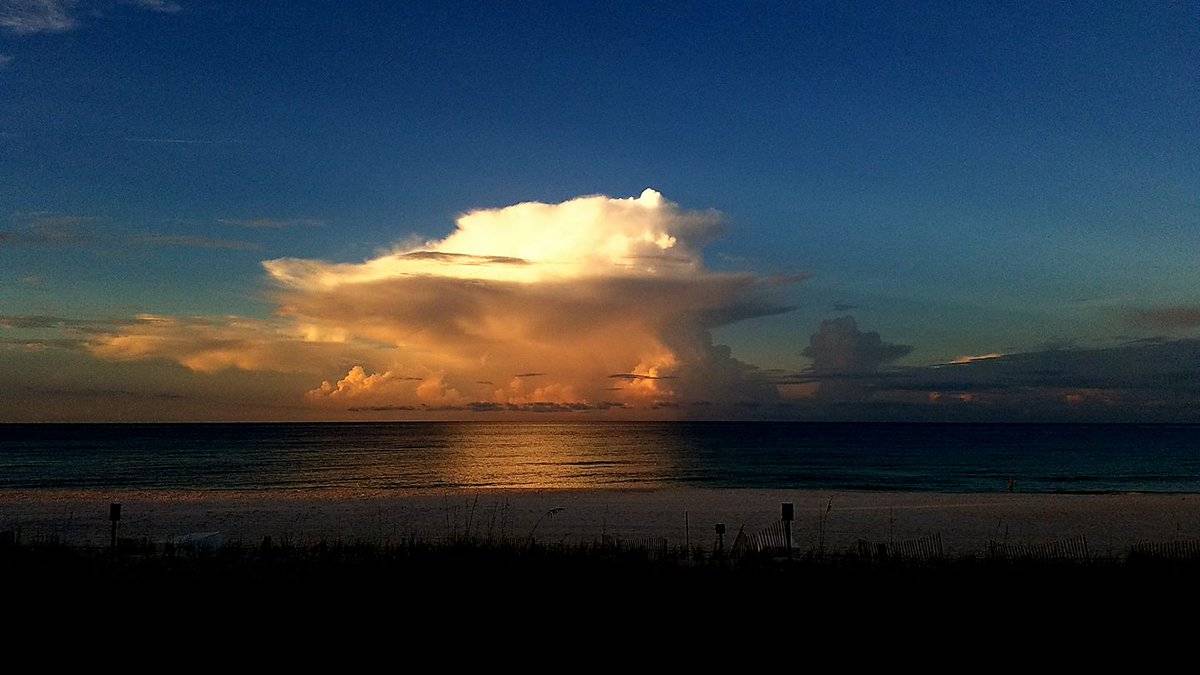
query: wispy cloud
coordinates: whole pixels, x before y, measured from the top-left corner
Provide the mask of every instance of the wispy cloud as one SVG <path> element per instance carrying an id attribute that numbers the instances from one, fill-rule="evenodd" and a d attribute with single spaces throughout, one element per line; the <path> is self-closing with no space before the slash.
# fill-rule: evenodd
<path id="1" fill-rule="evenodd" d="M 15 213 L 10 217 L 13 227 L 0 231 L 0 247 L 59 247 L 88 246 L 101 248 L 134 245 L 144 245 L 238 251 L 248 251 L 261 250 L 262 246 L 254 242 L 197 235 L 156 233 L 134 234 L 124 234 L 112 231 L 99 232 L 96 226 L 110 221 L 102 217 L 50 212 Z"/>
<path id="2" fill-rule="evenodd" d="M 94 225 L 105 219 L 99 217 L 52 212 L 27 212 L 14 214 L 9 218 L 14 227 L 6 230 L 0 230 L 0 248 L 8 246 L 70 246 L 77 245 L 90 241 L 93 236 Z"/>
<path id="3" fill-rule="evenodd" d="M 134 5 L 153 12 L 166 13 L 175 13 L 182 10 L 182 6 L 178 3 L 168 0 L 127 0 L 127 4 Z"/>
<path id="4" fill-rule="evenodd" d="M 0 28 L 11 34 L 23 36 L 29 35 L 63 33 L 80 28 L 80 3 L 76 0 L 0 0 Z M 172 0 L 119 0 L 121 4 L 156 13 L 176 13 L 182 10 L 182 6 Z M 111 9 L 116 3 L 111 0 L 103 3 L 88 2 L 88 9 L 92 16 L 100 16 L 107 9 Z"/>
<path id="5" fill-rule="evenodd" d="M 72 12 L 77 4 L 74 0 L 0 0 L 0 28 L 14 35 L 29 35 L 47 33 L 60 33 L 75 29 L 79 25 Z"/>
<path id="6" fill-rule="evenodd" d="M 0 54 L 0 69 L 3 69 L 7 67 L 14 61 L 14 57 L 10 55 L 6 54 Z"/>

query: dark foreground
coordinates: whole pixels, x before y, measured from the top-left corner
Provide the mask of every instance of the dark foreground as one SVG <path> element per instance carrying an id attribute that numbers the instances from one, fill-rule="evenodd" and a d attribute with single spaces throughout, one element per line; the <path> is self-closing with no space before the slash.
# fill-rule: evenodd
<path id="1" fill-rule="evenodd" d="M 684 598 L 716 606 L 773 603 L 786 607 L 796 603 L 834 613 L 842 610 L 864 611 L 857 603 L 866 599 L 876 603 L 945 601 L 996 612 L 1045 604 L 1143 602 L 1189 590 L 1200 578 L 1200 557 L 1193 546 L 1129 552 L 1119 557 L 1014 556 L 906 557 L 883 550 L 851 550 L 821 555 L 796 552 L 789 559 L 784 551 L 732 553 L 668 546 L 654 547 L 613 544 L 547 544 L 524 542 L 422 542 L 415 539 L 392 545 L 331 543 L 303 546 L 265 542 L 254 546 L 232 544 L 209 550 L 124 541 L 118 550 L 44 543 L 0 545 L 0 576 L 8 582 L 9 598 L 44 598 L 52 596 L 166 597 L 201 608 L 218 597 L 304 597 L 310 600 L 438 597 L 442 602 L 550 598 L 596 603 L 622 597 L 643 599 L 650 588 L 656 598 Z"/>
<path id="2" fill-rule="evenodd" d="M 1013 649 L 1031 649 L 1042 665 L 1080 666 L 1080 658 L 1112 654 L 1106 646 L 1145 655 L 1140 643 L 1188 644 L 1191 624 L 1177 620 L 1196 607 L 1200 560 L 1133 555 L 1072 560 L 1003 559 L 974 556 L 933 559 L 878 559 L 850 551 L 832 555 L 713 555 L 693 549 L 485 542 L 430 543 L 413 540 L 398 544 L 228 545 L 212 550 L 148 548 L 129 541 L 121 551 L 42 543 L 0 546 L 0 579 L 4 580 L 3 612 L 13 630 L 5 635 L 15 648 L 43 644 L 49 655 L 82 638 L 98 641 L 96 649 L 78 654 L 87 662 L 115 648 L 141 664 L 173 663 L 195 651 L 277 666 L 291 658 L 306 669 L 322 662 L 337 670 L 374 667 L 380 658 L 431 658 L 454 663 L 523 664 L 540 654 L 574 662 L 702 663 L 785 665 L 815 654 L 826 663 L 849 659 L 864 668 L 922 664 L 960 656 L 975 660 Z M 1081 654 L 1073 644 L 1083 637 L 1090 646 Z"/>

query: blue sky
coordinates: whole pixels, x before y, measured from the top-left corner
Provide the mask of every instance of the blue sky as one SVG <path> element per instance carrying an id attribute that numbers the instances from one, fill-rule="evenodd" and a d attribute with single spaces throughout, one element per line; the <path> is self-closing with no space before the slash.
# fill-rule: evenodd
<path id="1" fill-rule="evenodd" d="M 271 317 L 279 309 L 260 262 L 281 257 L 359 263 L 400 242 L 445 237 L 461 213 L 531 201 L 559 203 L 581 195 L 636 196 L 650 186 L 687 210 L 715 209 L 724 215 L 723 233 L 702 251 L 710 270 L 812 275 L 806 282 L 778 291 L 775 301 L 797 309 L 714 329 L 738 358 L 765 368 L 804 369 L 801 352 L 823 319 L 850 312 L 862 327 L 914 348 L 898 364 L 927 365 L 965 354 L 1038 351 L 1051 342 L 1095 347 L 1163 333 L 1161 326 L 1129 325 L 1130 311 L 1198 306 L 1196 261 L 1200 232 L 1200 5 L 1192 2 L 1104 3 L 557 3 L 63 2 L 0 1 L 0 233 L 0 314 L 97 318 L 139 314 Z M 37 222 L 71 236 L 37 236 Z"/>

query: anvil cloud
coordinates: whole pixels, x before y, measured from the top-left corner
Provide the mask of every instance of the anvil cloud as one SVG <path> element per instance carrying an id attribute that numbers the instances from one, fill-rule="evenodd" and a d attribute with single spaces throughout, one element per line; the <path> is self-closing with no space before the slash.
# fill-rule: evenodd
<path id="1" fill-rule="evenodd" d="M 695 401 L 732 405 L 775 400 L 776 388 L 754 368 L 734 359 L 729 349 L 713 343 L 710 328 L 787 309 L 769 301 L 771 282 L 750 274 L 717 273 L 706 269 L 700 251 L 721 224 L 718 212 L 684 210 L 650 188 L 636 198 L 582 197 L 557 204 L 531 203 L 468 212 L 457 219 L 455 230 L 445 238 L 402 247 L 356 264 L 284 257 L 262 263 L 276 290 L 278 320 L 146 321 L 91 341 L 93 355 L 109 359 L 167 358 L 195 371 L 212 372 L 227 368 L 292 372 L 306 368 L 317 375 L 309 392 L 296 392 L 310 405 L 341 411 L 379 408 L 478 409 L 529 410 L 666 410 Z"/>

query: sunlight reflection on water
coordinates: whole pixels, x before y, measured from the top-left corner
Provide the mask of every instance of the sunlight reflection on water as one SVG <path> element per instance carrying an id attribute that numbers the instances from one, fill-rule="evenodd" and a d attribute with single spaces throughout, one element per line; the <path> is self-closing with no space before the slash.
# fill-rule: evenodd
<path id="1" fill-rule="evenodd" d="M 0 488 L 365 489 L 516 488 L 639 488 L 668 486 L 963 491 L 1001 491 L 1014 479 L 1022 491 L 1200 491 L 1200 426 L 827 424 L 779 423 L 366 423 L 360 424 L 54 425 L 9 425 L 0 439 Z"/>

